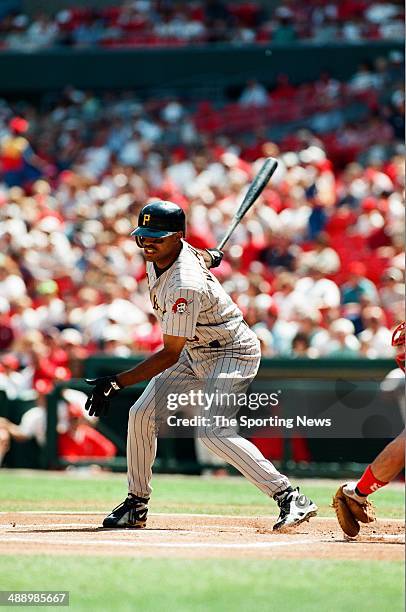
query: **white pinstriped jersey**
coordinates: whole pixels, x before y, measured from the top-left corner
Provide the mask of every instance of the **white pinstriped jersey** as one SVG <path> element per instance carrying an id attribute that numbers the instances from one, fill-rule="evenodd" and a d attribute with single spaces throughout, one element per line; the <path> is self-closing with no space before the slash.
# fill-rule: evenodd
<path id="1" fill-rule="evenodd" d="M 157 424 L 168 416 L 168 392 L 185 393 L 198 390 L 205 392 L 245 393 L 258 370 L 260 359 L 260 348 L 258 339 L 243 320 L 241 312 L 207 268 L 201 255 L 185 241 L 178 259 L 157 278 L 153 263 L 147 261 L 147 272 L 151 299 L 154 311 L 161 323 L 163 334 L 188 338 L 177 363 L 155 376 L 130 410 L 127 447 L 129 492 L 143 498 L 149 498 L 152 490 L 150 484 L 156 449 Z M 286 489 L 290 484 L 288 479 L 277 471 L 271 462 L 267 460 L 251 442 L 239 436 L 235 428 L 216 424 L 201 427 L 196 433 L 200 436 L 200 443 L 236 468 L 267 495 L 271 496 Z M 232 402 L 218 402 L 210 407 L 213 415 L 233 418 L 237 415 L 238 407 Z"/>
<path id="2" fill-rule="evenodd" d="M 208 350 L 213 353 L 213 349 L 232 349 L 232 351 L 246 356 L 259 354 L 259 344 L 257 338 L 244 321 L 241 311 L 224 290 L 218 280 L 207 268 L 202 256 L 186 242 L 182 241 L 183 247 L 177 260 L 157 278 L 153 263 L 147 262 L 147 273 L 151 300 L 154 311 L 161 324 L 163 334 L 186 337 L 186 351 L 195 359 L 203 359 Z"/>

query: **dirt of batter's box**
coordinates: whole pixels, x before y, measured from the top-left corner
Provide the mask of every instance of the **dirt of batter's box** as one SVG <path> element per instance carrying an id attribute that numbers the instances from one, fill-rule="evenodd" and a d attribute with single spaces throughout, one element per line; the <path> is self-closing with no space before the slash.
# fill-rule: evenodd
<path id="1" fill-rule="evenodd" d="M 288 558 L 365 559 L 404 560 L 404 526 L 401 521 L 393 519 L 381 519 L 369 525 L 362 525 L 360 535 L 354 540 L 347 541 L 334 519 L 315 518 L 298 526 L 288 533 L 276 533 L 271 530 L 276 517 L 260 517 L 256 518 L 182 515 L 151 515 L 148 520 L 148 528 L 143 530 L 121 529 L 105 530 L 100 527 L 103 515 L 74 513 L 60 514 L 40 514 L 7 513 L 0 515 L 0 554 L 55 554 L 146 557 L 219 558 Z"/>

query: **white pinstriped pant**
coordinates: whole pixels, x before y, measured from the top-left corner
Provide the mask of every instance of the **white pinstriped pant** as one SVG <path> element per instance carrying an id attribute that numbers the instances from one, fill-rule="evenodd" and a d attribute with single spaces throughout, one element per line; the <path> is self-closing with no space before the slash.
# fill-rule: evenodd
<path id="1" fill-rule="evenodd" d="M 206 381 L 215 382 L 215 388 L 228 393 L 244 393 L 258 370 L 259 356 L 249 356 L 223 351 L 219 354 L 211 351 L 204 363 L 192 362 L 185 351 L 177 363 L 152 379 L 141 396 L 131 408 L 129 414 L 127 445 L 128 476 L 129 492 L 141 497 L 149 498 L 152 490 L 150 485 L 153 464 L 156 454 L 156 423 L 170 415 L 166 404 L 168 393 L 184 393 L 204 387 Z M 288 478 L 280 473 L 271 462 L 264 457 L 254 444 L 235 433 L 224 428 L 211 426 L 210 428 L 202 428 L 197 432 L 201 440 L 211 451 L 236 468 L 250 481 L 267 495 L 272 496 L 290 486 Z M 234 406 L 227 408 L 221 406 L 221 413 L 229 418 L 234 417 L 239 407 Z"/>

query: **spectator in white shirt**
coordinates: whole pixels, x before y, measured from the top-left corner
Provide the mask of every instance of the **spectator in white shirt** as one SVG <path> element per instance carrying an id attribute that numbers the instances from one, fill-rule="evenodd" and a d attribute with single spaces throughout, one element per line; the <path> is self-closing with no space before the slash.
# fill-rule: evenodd
<path id="1" fill-rule="evenodd" d="M 247 107 L 252 106 L 261 107 L 266 106 L 269 102 L 269 98 L 268 93 L 265 87 L 256 80 L 250 80 L 247 84 L 240 97 L 239 102 L 241 106 Z"/>
<path id="2" fill-rule="evenodd" d="M 402 272 L 396 268 L 392 267 L 384 271 L 381 280 L 381 286 L 379 290 L 379 295 L 383 308 L 393 311 L 395 310 L 397 306 L 404 303 L 405 289 L 405 285 Z"/>
<path id="3" fill-rule="evenodd" d="M 9 301 L 13 300 L 18 299 L 26 295 L 26 286 L 23 279 L 18 275 L 13 273 L 9 273 L 6 266 L 5 261 L 2 263 L 0 259 L 0 297 L 5 299 Z"/>
<path id="4" fill-rule="evenodd" d="M 0 373 L 0 391 L 4 391 L 8 399 L 13 400 L 23 396 L 25 392 L 30 391 L 31 387 L 32 372 L 30 368 L 19 371 L 20 364 L 18 359 L 11 353 L 6 353 L 1 356 L 0 361 L 1 366 Z"/>
<path id="5" fill-rule="evenodd" d="M 305 334 L 309 341 L 310 355 L 308 356 L 317 357 L 324 355 L 327 351 L 328 343 L 330 339 L 328 331 L 320 326 L 322 317 L 319 311 L 314 309 L 306 309 L 302 307 L 302 309 L 298 310 L 296 317 L 297 325 L 297 333 Z"/>
<path id="6" fill-rule="evenodd" d="M 330 357 L 340 357 L 344 358 L 349 357 L 355 357 L 359 354 L 360 344 L 358 340 L 354 334 L 355 330 L 353 323 L 347 319 L 341 318 L 332 322 L 329 328 L 330 338 L 327 348 L 326 355 Z"/>
<path id="7" fill-rule="evenodd" d="M 369 64 L 365 62 L 359 65 L 358 69 L 349 82 L 349 87 L 352 91 L 357 92 L 361 92 L 373 89 L 377 86 L 377 81 L 375 73 L 372 70 Z"/>
<path id="8" fill-rule="evenodd" d="M 325 274 L 334 274 L 338 272 L 341 266 L 340 258 L 335 250 L 329 246 L 329 238 L 327 234 L 322 232 L 317 237 L 315 240 L 315 246 L 314 250 L 303 252 L 300 257 L 300 271 L 304 268 L 314 267 L 315 266 Z"/>
<path id="9" fill-rule="evenodd" d="M 377 306 L 371 306 L 364 309 L 362 315 L 362 319 L 365 327 L 364 331 L 360 333 L 359 338 L 361 345 L 361 353 L 370 358 L 386 357 L 388 358 L 394 356 L 394 350 L 391 344 L 391 332 L 384 324 L 384 320 L 385 316 L 383 310 Z"/>
<path id="10" fill-rule="evenodd" d="M 295 291 L 296 276 L 288 272 L 282 272 L 278 277 L 276 283 L 276 291 L 273 296 L 274 302 L 277 308 L 279 314 L 279 318 L 290 322 L 294 317 L 295 312 L 300 308 L 303 303 L 303 296 L 299 293 Z"/>
<path id="11" fill-rule="evenodd" d="M 324 277 L 324 274 L 317 265 L 309 269 L 308 275 L 298 280 L 295 287 L 295 292 L 302 296 L 302 304 L 305 303 L 310 307 L 316 309 L 332 308 L 337 307 L 340 303 L 340 292 L 338 286 L 331 280 Z"/>
<path id="12" fill-rule="evenodd" d="M 364 15 L 368 21 L 376 24 L 380 24 L 394 18 L 400 13 L 401 9 L 400 4 L 398 6 L 394 3 L 383 1 L 379 1 L 373 3 L 365 9 Z"/>

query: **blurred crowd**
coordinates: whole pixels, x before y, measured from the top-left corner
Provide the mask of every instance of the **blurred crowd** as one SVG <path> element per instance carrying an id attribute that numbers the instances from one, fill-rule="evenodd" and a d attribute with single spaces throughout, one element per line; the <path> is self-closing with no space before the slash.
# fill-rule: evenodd
<path id="1" fill-rule="evenodd" d="M 88 415 L 85 409 L 85 404 L 87 397 L 84 393 L 73 389 L 64 388 L 57 406 L 56 430 L 57 438 L 57 454 L 60 459 L 74 463 L 81 460 L 94 461 L 113 458 L 116 454 L 117 450 L 114 444 L 104 435 L 96 429 L 99 419 Z M 25 411 L 19 423 L 15 423 L 16 414 L 10 414 L 12 420 L 0 415 L 0 468 L 4 459 L 12 447 L 14 442 L 20 443 L 34 441 L 38 451 L 46 446 L 47 436 L 47 399 L 45 393 L 37 393 L 36 404 Z M 36 467 L 38 462 L 34 460 Z"/>
<path id="2" fill-rule="evenodd" d="M 133 93 L 96 95 L 71 88 L 37 106 L 27 103 L 0 103 L 0 386 L 11 399 L 33 388 L 40 393 L 48 392 L 54 383 L 82 375 L 82 359 L 99 352 L 112 355 L 147 354 L 161 346 L 161 332 L 150 307 L 142 253 L 130 235 L 141 207 L 153 198 L 171 200 L 182 206 L 188 215 L 187 239 L 198 248 L 213 247 L 225 231 L 243 194 L 266 155 L 279 158 L 279 168 L 257 204 L 232 235 L 224 260 L 215 272 L 260 339 L 264 357 L 392 357 L 391 330 L 404 316 L 404 148 L 395 128 L 402 120 L 398 78 L 390 79 L 390 64 L 384 73 L 370 71 L 366 91 L 377 93 L 378 103 L 361 123 L 347 124 L 325 136 L 309 129 L 295 129 L 277 143 L 266 138 L 266 132 L 222 135 L 202 132 L 196 127 L 194 107 L 182 100 L 141 101 Z M 334 80 L 324 79 L 313 87 L 336 87 Z M 338 138 L 348 147 L 337 152 Z M 391 114 L 379 111 L 385 107 L 395 109 Z M 352 78 L 352 86 L 361 80 L 359 74 Z M 238 104 L 247 104 L 243 91 Z M 382 96 L 390 99 L 380 106 Z"/>
<path id="3" fill-rule="evenodd" d="M 310 0 L 303 2 L 296 0 L 282 0 L 271 5 L 251 0 L 239 2 L 229 2 L 222 0 L 169 1 L 165 0 L 128 0 L 122 4 L 104 8 L 69 7 L 50 15 L 40 13 L 31 17 L 17 10 L 4 11 L 0 24 L 0 48 L 27 52 L 32 50 L 60 46 L 87 47 L 97 45 L 105 47 L 167 46 L 187 44 L 227 42 L 237 44 L 276 42 L 285 43 L 308 39 L 322 43 L 337 41 L 355 42 L 362 39 L 381 40 L 404 40 L 404 5 L 396 0 Z"/>

